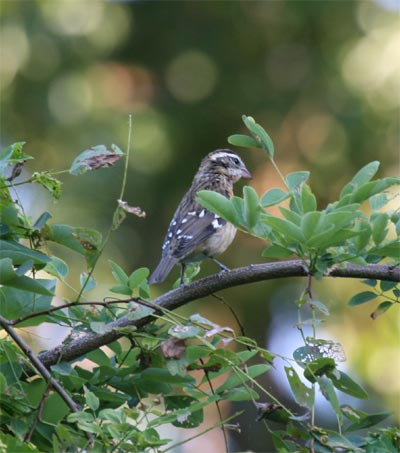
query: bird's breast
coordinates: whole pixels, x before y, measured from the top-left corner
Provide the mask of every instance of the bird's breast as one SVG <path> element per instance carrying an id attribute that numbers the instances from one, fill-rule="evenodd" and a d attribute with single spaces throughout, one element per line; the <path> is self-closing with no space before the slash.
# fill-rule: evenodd
<path id="1" fill-rule="evenodd" d="M 205 243 L 204 252 L 207 255 L 212 257 L 223 253 L 229 246 L 232 242 L 236 234 L 236 229 L 231 223 L 227 222 L 227 223 L 211 236 L 207 240 Z"/>

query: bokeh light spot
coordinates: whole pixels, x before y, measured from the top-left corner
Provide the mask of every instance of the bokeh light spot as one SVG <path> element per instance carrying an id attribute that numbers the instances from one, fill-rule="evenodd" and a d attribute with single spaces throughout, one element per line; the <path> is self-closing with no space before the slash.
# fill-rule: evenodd
<path id="1" fill-rule="evenodd" d="M 210 95 L 216 84 L 218 76 L 218 71 L 216 65 L 208 55 L 198 51 L 188 51 L 175 58 L 170 64 L 166 73 L 166 82 L 169 90 L 174 97 L 180 101 L 185 102 L 198 102 Z"/>
<path id="2" fill-rule="evenodd" d="M 16 74 L 28 59 L 30 51 L 29 43 L 25 33 L 22 28 L 12 24 L 6 25 L 0 28 L 0 57 L 1 61 L 0 68 L 0 73 L 1 89 L 6 88 L 13 80 Z"/>
<path id="3" fill-rule="evenodd" d="M 49 1 L 40 3 L 44 16 L 52 30 L 58 34 L 75 35 L 85 35 L 91 33 L 98 27 L 103 15 L 104 5 L 100 0 L 80 1 L 74 1 L 58 0 L 54 2 Z"/>
<path id="4" fill-rule="evenodd" d="M 398 27 L 386 26 L 388 27 L 376 29 L 367 34 L 361 39 L 348 51 L 343 60 L 342 65 L 342 74 L 345 81 L 352 89 L 365 97 L 371 106 L 377 111 L 397 109 L 399 105 L 399 97 L 395 94 L 400 92 L 400 60 L 399 56 L 400 42 L 400 32 Z"/>
<path id="5" fill-rule="evenodd" d="M 92 32 L 87 35 L 87 38 L 94 47 L 104 52 L 111 51 L 121 42 L 122 42 L 131 31 L 133 26 L 132 22 L 132 13 L 128 14 L 126 9 L 124 9 L 119 5 L 114 3 L 105 5 L 106 8 L 96 28 Z"/>
<path id="6" fill-rule="evenodd" d="M 71 124 L 76 123 L 87 115 L 91 109 L 93 96 L 91 88 L 86 78 L 80 75 L 74 74 L 56 79 L 51 86 L 48 97 L 49 108 L 51 112 L 60 123 Z"/>

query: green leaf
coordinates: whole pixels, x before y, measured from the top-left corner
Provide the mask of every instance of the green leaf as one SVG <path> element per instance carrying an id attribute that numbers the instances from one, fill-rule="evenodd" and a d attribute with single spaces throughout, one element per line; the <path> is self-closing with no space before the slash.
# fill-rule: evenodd
<path id="1" fill-rule="evenodd" d="M 398 185 L 400 182 L 400 178 L 389 177 L 387 178 L 381 179 L 369 182 L 365 184 L 360 186 L 357 190 L 353 191 L 351 195 L 350 202 L 355 202 L 360 203 L 371 197 L 376 194 L 381 192 L 386 189 L 394 185 Z"/>
<path id="2" fill-rule="evenodd" d="M 188 363 L 191 364 L 195 362 L 200 358 L 204 358 L 209 356 L 213 351 L 214 350 L 205 345 L 202 345 L 198 346 L 194 345 L 192 346 L 188 346 L 185 351 L 184 356 Z"/>
<path id="3" fill-rule="evenodd" d="M 84 386 L 84 394 L 86 402 L 89 407 L 92 411 L 96 411 L 99 407 L 100 405 L 100 401 L 98 397 L 95 394 L 88 390 L 86 386 Z"/>
<path id="4" fill-rule="evenodd" d="M 390 416 L 392 414 L 389 412 L 380 412 L 382 413 L 366 414 L 364 413 L 362 417 L 357 421 L 354 422 L 347 427 L 345 431 L 350 432 L 368 428 L 372 426 L 375 426 Z M 358 415 L 362 411 L 357 411 Z"/>
<path id="5" fill-rule="evenodd" d="M 17 142 L 1 150 L 0 153 L 0 174 L 4 176 L 5 169 L 9 166 L 13 165 L 17 163 L 22 163 L 29 159 L 33 159 L 33 157 L 29 155 L 24 154 L 22 150 L 26 142 Z"/>
<path id="6" fill-rule="evenodd" d="M 301 223 L 301 231 L 306 241 L 314 237 L 314 236 L 318 230 L 318 226 L 321 218 L 321 212 L 315 211 L 314 211 L 306 213 L 302 218 Z"/>
<path id="7" fill-rule="evenodd" d="M 380 162 L 378 161 L 374 161 L 370 163 L 361 168 L 352 179 L 351 182 L 357 186 L 359 186 L 369 181 L 374 177 L 378 170 L 380 166 Z"/>
<path id="8" fill-rule="evenodd" d="M 370 301 L 378 297 L 376 293 L 369 291 L 365 291 L 359 293 L 355 295 L 349 300 L 348 305 L 351 306 L 356 306 Z"/>
<path id="9" fill-rule="evenodd" d="M 164 399 L 165 407 L 167 411 L 172 411 L 183 410 L 181 415 L 178 415 L 175 421 L 171 422 L 175 426 L 185 428 L 194 428 L 200 426 L 204 419 L 203 409 L 193 411 L 191 407 L 192 404 L 197 403 L 197 399 L 190 396 L 180 395 L 172 395 L 170 396 L 165 396 Z"/>
<path id="10" fill-rule="evenodd" d="M 270 365 L 264 364 L 256 364 L 258 365 L 253 365 L 247 368 L 247 373 L 241 372 L 236 370 L 236 372 L 230 375 L 226 380 L 221 386 L 217 388 L 216 392 L 220 393 L 238 386 L 247 382 L 250 378 L 254 378 L 268 371 L 272 368 Z"/>
<path id="11" fill-rule="evenodd" d="M 301 225 L 301 221 L 302 217 L 297 213 L 285 208 L 280 206 L 279 209 L 282 214 L 285 218 L 286 219 L 296 225 L 299 226 Z"/>
<path id="12" fill-rule="evenodd" d="M 257 192 L 250 186 L 244 186 L 243 190 L 244 202 L 244 217 L 247 223 L 248 228 L 251 229 L 255 226 L 258 220 L 260 215 L 259 206 L 259 201 Z"/>
<path id="13" fill-rule="evenodd" d="M 286 178 L 286 182 L 288 189 L 292 192 L 296 191 L 303 184 L 308 180 L 310 173 L 311 172 L 305 171 L 299 171 L 297 172 L 289 173 Z"/>
<path id="14" fill-rule="evenodd" d="M 112 330 L 112 326 L 111 328 L 110 325 L 103 321 L 94 321 L 90 322 L 90 328 L 94 333 L 99 334 L 103 334 L 108 332 Z"/>
<path id="15" fill-rule="evenodd" d="M 36 183 L 40 185 L 50 192 L 50 193 L 55 199 L 59 199 L 61 196 L 61 182 L 57 179 L 48 171 L 41 172 L 34 172 L 31 177 L 31 182 Z"/>
<path id="16" fill-rule="evenodd" d="M 233 388 L 229 390 L 223 394 L 223 399 L 225 400 L 238 402 L 241 401 L 253 401 L 259 399 L 259 395 L 254 390 L 249 387 L 243 388 L 244 387 L 240 387 L 238 388 Z"/>
<path id="17" fill-rule="evenodd" d="M 129 286 L 125 285 L 116 285 L 109 290 L 114 293 L 126 295 L 131 296 L 132 294 L 132 290 Z"/>
<path id="18" fill-rule="evenodd" d="M 339 423 L 342 424 L 343 422 L 343 416 L 337 395 L 331 380 L 325 377 L 321 377 L 317 379 L 317 381 L 319 386 L 322 394 L 330 403 L 332 408 L 336 414 L 338 418 Z"/>
<path id="19" fill-rule="evenodd" d="M 315 195 L 311 192 L 310 188 L 307 185 L 303 184 L 301 194 L 301 201 L 303 208 L 303 212 L 305 213 L 309 212 L 316 211 L 317 207 L 317 203 Z"/>
<path id="20" fill-rule="evenodd" d="M 44 265 L 50 262 L 50 257 L 36 250 L 31 249 L 22 245 L 17 242 L 10 240 L 0 240 L 0 259 L 5 258 L 10 258 L 14 265 L 20 265 L 29 260 L 32 260 L 35 265 Z"/>
<path id="21" fill-rule="evenodd" d="M 294 253 L 293 251 L 287 248 L 277 245 L 273 245 L 269 247 L 268 247 L 263 250 L 262 255 L 263 257 L 272 258 L 287 258 L 293 255 Z"/>
<path id="22" fill-rule="evenodd" d="M 269 190 L 262 196 L 261 203 L 262 206 L 267 207 L 272 206 L 278 204 L 286 199 L 290 196 L 290 194 L 278 188 L 274 188 Z"/>
<path id="23" fill-rule="evenodd" d="M 251 116 L 242 115 L 242 119 L 245 125 L 255 138 L 262 148 L 266 150 L 269 157 L 273 160 L 274 154 L 274 147 L 273 143 L 271 139 L 265 130 L 258 124 L 255 121 Z"/>
<path id="24" fill-rule="evenodd" d="M 312 383 L 316 382 L 316 378 L 328 373 L 331 370 L 335 369 L 335 361 L 331 358 L 326 357 L 322 357 L 314 360 L 311 362 L 307 363 L 307 366 L 304 372 L 304 376 Z"/>
<path id="25" fill-rule="evenodd" d="M 112 270 L 112 274 L 115 279 L 119 284 L 123 285 L 127 285 L 128 283 L 128 276 L 123 270 L 120 266 L 111 260 L 107 260 L 111 266 Z"/>
<path id="26" fill-rule="evenodd" d="M 234 146 L 250 148 L 259 148 L 260 146 L 259 142 L 258 142 L 253 138 L 249 136 L 240 134 L 235 134 L 228 137 L 228 142 Z"/>
<path id="27" fill-rule="evenodd" d="M 372 210 L 374 211 L 378 211 L 379 210 L 387 204 L 389 200 L 386 193 L 379 193 L 377 194 L 372 196 L 369 200 L 370 205 Z"/>
<path id="28" fill-rule="evenodd" d="M 398 282 L 393 281 L 389 281 L 381 280 L 380 283 L 380 287 L 383 292 L 390 291 L 397 287 L 398 286 Z"/>
<path id="29" fill-rule="evenodd" d="M 94 170 L 113 165 L 124 155 L 119 148 L 114 145 L 113 147 L 113 151 L 109 151 L 104 145 L 97 145 L 88 150 L 86 150 L 77 156 L 73 162 L 69 171 L 73 175 L 80 175 L 85 173 L 88 171 Z"/>
<path id="30" fill-rule="evenodd" d="M 201 331 L 200 327 L 196 326 L 184 326 L 176 325 L 171 327 L 168 331 L 169 335 L 180 339 L 193 338 L 197 337 L 201 332 Z"/>
<path id="31" fill-rule="evenodd" d="M 129 276 L 128 284 L 131 289 L 135 289 L 136 288 L 144 281 L 145 281 L 149 274 L 149 269 L 144 267 L 136 270 Z"/>
<path id="32" fill-rule="evenodd" d="M 52 218 L 51 214 L 47 212 L 43 212 L 36 221 L 34 225 L 33 224 L 33 229 L 40 231 L 45 225 L 50 218 Z"/>
<path id="33" fill-rule="evenodd" d="M 195 378 L 189 375 L 183 376 L 177 374 L 172 376 L 169 371 L 163 368 L 149 368 L 141 372 L 138 378 L 141 382 L 142 381 L 161 383 L 180 386 L 184 384 L 191 385 L 195 384 Z"/>
<path id="34" fill-rule="evenodd" d="M 238 224 L 239 219 L 229 199 L 218 193 L 213 191 L 206 190 L 202 190 L 197 193 L 196 201 L 200 203 L 204 207 L 220 216 L 226 220 L 234 224 Z"/>
<path id="35" fill-rule="evenodd" d="M 49 274 L 58 278 L 62 280 L 66 277 L 69 271 L 69 267 L 68 266 L 64 261 L 57 257 L 53 256 L 52 256 L 49 261 L 46 265 L 43 270 L 47 272 Z"/>
<path id="36" fill-rule="evenodd" d="M 338 231 L 333 224 L 323 232 L 314 236 L 307 240 L 306 245 L 310 247 L 314 247 L 319 249 L 324 250 L 330 247 L 341 245 L 345 241 L 358 235 L 358 232 L 352 230 L 344 229 Z"/>
<path id="37" fill-rule="evenodd" d="M 245 220 L 243 216 L 244 208 L 243 209 L 244 204 L 244 200 L 242 198 L 235 196 L 233 196 L 230 200 L 231 204 L 233 207 L 235 212 L 235 216 L 239 224 L 244 226 L 245 224 Z"/>
<path id="38" fill-rule="evenodd" d="M 379 247 L 375 247 L 369 250 L 370 255 L 375 255 L 385 257 L 390 257 L 394 258 L 398 260 L 400 256 L 400 241 L 396 240 L 395 241 L 387 242 L 381 246 Z"/>
<path id="39" fill-rule="evenodd" d="M 8 319 L 15 319 L 32 313 L 38 311 L 47 310 L 51 305 L 56 285 L 56 280 L 40 279 L 31 280 L 41 285 L 40 291 L 43 288 L 47 289 L 46 295 L 37 294 L 37 292 L 18 289 L 10 286 L 3 286 L 0 292 L 0 315 Z M 50 320 L 49 315 L 44 315 L 32 318 L 18 324 L 18 327 L 35 326 Z"/>
<path id="40" fill-rule="evenodd" d="M 375 319 L 384 313 L 390 308 L 394 305 L 394 302 L 389 301 L 385 301 L 381 303 L 380 303 L 376 310 L 370 315 L 372 319 Z"/>
<path id="41" fill-rule="evenodd" d="M 288 381 L 296 401 L 299 405 L 304 406 L 311 410 L 313 406 L 314 402 L 314 398 L 312 390 L 307 387 L 300 379 L 298 375 L 295 370 L 291 367 L 285 367 L 285 371 L 287 376 Z"/>
<path id="42" fill-rule="evenodd" d="M 304 243 L 304 237 L 299 227 L 291 222 L 287 220 L 276 217 L 270 216 L 263 216 L 263 222 L 269 226 L 275 231 L 283 235 L 286 243 L 285 246 L 293 242 L 300 243 Z"/>
<path id="43" fill-rule="evenodd" d="M 368 164 L 358 171 L 349 183 L 345 185 L 340 194 L 340 199 L 343 199 L 347 195 L 352 193 L 356 189 L 360 186 L 370 181 L 374 177 L 378 170 L 380 165 L 379 161 L 375 161 Z"/>
<path id="44" fill-rule="evenodd" d="M 388 231 L 386 228 L 388 224 L 389 220 L 389 215 L 386 213 L 376 213 L 373 218 L 372 221 L 372 237 L 375 244 L 378 245 L 384 240 L 386 236 Z"/>
<path id="45" fill-rule="evenodd" d="M 355 382 L 345 373 L 336 369 L 330 371 L 328 371 L 327 375 L 331 380 L 334 386 L 339 390 L 347 394 L 360 399 L 368 399 L 368 394 L 360 385 Z"/>
<path id="46" fill-rule="evenodd" d="M 10 258 L 4 258 L 0 260 L 0 284 L 6 287 L 14 288 L 22 291 L 26 291 L 37 294 L 52 296 L 53 292 L 48 290 L 48 288 L 41 284 L 40 281 L 23 275 L 19 276 L 14 269 L 13 264 Z"/>
<path id="47" fill-rule="evenodd" d="M 360 221 L 355 224 L 354 230 L 359 233 L 358 234 L 352 241 L 358 252 L 362 250 L 367 246 L 369 242 L 371 237 L 372 231 L 370 224 L 366 221 Z"/>
<path id="48" fill-rule="evenodd" d="M 50 226 L 46 225 L 45 229 L 46 233 L 46 239 L 55 242 L 64 246 L 81 254 L 84 254 L 84 249 L 82 245 L 75 236 L 75 228 L 68 225 L 59 225 L 55 224 Z"/>
<path id="49" fill-rule="evenodd" d="M 97 287 L 97 281 L 91 276 L 86 272 L 82 272 L 80 275 L 80 282 L 81 288 L 84 288 L 83 293 L 84 293 L 88 292 Z"/>
<path id="50" fill-rule="evenodd" d="M 61 397 L 56 393 L 51 393 L 45 401 L 43 411 L 41 415 L 41 421 L 54 426 L 58 424 L 66 415 L 70 413 L 70 409 Z"/>
<path id="51" fill-rule="evenodd" d="M 310 303 L 310 305 L 311 307 L 316 309 L 326 316 L 329 316 L 330 314 L 328 308 L 320 301 L 316 300 L 312 300 Z"/>

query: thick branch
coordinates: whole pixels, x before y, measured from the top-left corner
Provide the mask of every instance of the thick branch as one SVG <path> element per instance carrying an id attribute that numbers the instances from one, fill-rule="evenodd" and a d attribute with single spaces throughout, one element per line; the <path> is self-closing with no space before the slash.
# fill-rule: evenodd
<path id="1" fill-rule="evenodd" d="M 304 277 L 308 275 L 307 270 L 300 260 L 289 261 L 252 265 L 203 278 L 181 288 L 170 291 L 153 300 L 154 304 L 169 310 L 173 310 L 189 302 L 208 296 L 215 292 L 228 288 L 254 282 L 281 278 L 296 277 Z M 38 356 L 46 368 L 60 361 L 70 361 L 100 347 L 116 340 L 123 335 L 115 329 L 131 326 L 141 327 L 153 321 L 154 317 L 150 316 L 134 321 L 125 316 L 108 325 L 109 331 L 102 334 L 90 333 L 78 338 L 66 345 L 61 345 Z M 343 269 L 338 268 L 331 271 L 327 277 L 375 279 L 400 282 L 400 268 L 383 265 L 372 265 L 364 266 L 348 265 Z"/>

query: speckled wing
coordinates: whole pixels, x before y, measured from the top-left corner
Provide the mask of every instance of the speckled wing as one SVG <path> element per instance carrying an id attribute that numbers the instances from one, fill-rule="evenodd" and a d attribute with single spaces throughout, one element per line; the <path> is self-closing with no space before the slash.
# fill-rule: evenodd
<path id="1" fill-rule="evenodd" d="M 180 261 L 192 254 L 201 253 L 202 249 L 201 247 L 208 238 L 226 224 L 226 220 L 207 210 L 197 203 L 193 201 L 195 194 L 188 193 L 177 210 L 170 224 L 163 246 L 162 256 L 171 256 Z"/>

